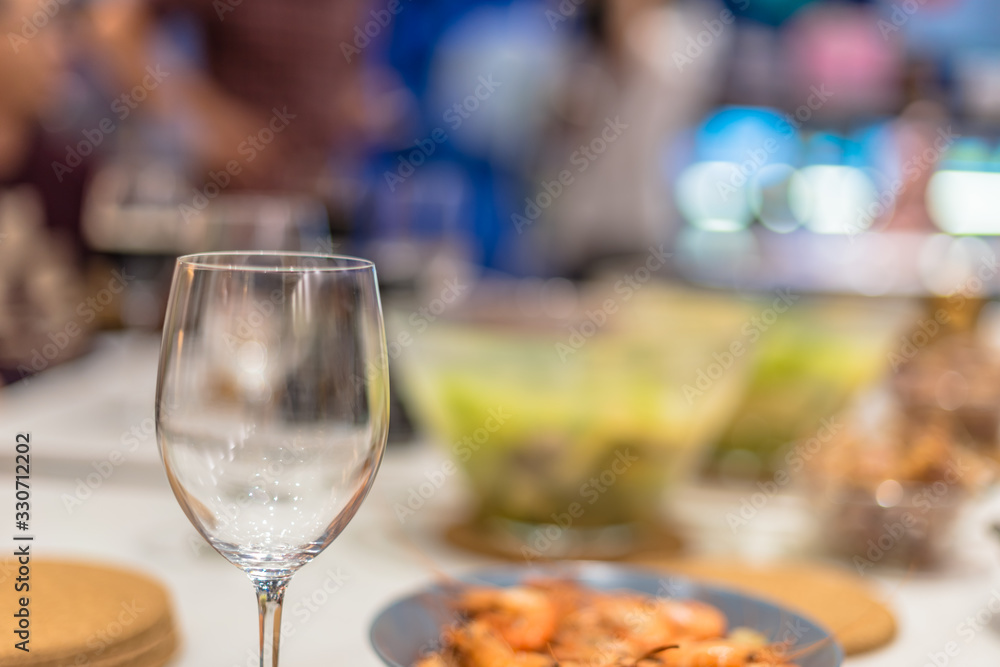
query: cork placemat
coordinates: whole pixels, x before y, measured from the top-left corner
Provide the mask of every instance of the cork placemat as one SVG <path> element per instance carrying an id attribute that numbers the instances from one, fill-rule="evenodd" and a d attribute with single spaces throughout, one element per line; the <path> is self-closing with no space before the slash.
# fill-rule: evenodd
<path id="1" fill-rule="evenodd" d="M 849 656 L 878 648 L 890 642 L 896 634 L 896 621 L 891 611 L 861 579 L 852 573 L 834 567 L 804 563 L 795 563 L 755 566 L 735 561 L 688 559 L 638 559 L 643 566 L 665 570 L 695 579 L 718 584 L 767 599 L 814 619 L 832 632 Z"/>
<path id="2" fill-rule="evenodd" d="M 15 592 L 14 586 L 19 576 L 19 563 L 9 560 L 0 562 L 0 585 L 11 593 L 0 595 L 0 618 L 19 623 L 15 614 L 22 613 L 21 596 L 28 600 L 29 635 L 28 652 L 16 648 L 13 641 L 0 643 L 0 664 L 36 667 L 59 667 L 84 664 L 90 667 L 160 667 L 168 662 L 177 649 L 178 639 L 167 591 L 157 582 L 141 574 L 105 566 L 31 558 L 27 591 Z M 9 635 L 14 626 L 1 628 Z"/>

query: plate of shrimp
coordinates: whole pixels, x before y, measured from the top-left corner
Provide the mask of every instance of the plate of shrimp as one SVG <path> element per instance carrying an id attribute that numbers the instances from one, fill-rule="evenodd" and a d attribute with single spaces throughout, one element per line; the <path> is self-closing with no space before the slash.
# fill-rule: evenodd
<path id="1" fill-rule="evenodd" d="M 371 642 L 376 652 L 388 667 L 840 667 L 843 652 L 829 632 L 804 616 L 760 599 L 671 575 L 615 565 L 579 562 L 532 567 L 510 567 L 479 572 L 460 580 L 435 584 L 392 603 L 377 616 L 371 628 Z"/>

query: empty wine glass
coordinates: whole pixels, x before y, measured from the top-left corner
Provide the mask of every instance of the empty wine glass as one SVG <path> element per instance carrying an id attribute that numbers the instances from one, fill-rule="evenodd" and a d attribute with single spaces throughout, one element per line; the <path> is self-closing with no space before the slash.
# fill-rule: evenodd
<path id="1" fill-rule="evenodd" d="M 260 617 L 261 666 L 277 666 L 282 597 L 293 573 L 329 546 L 355 514 L 371 486 L 383 454 L 388 426 L 388 376 L 383 321 L 374 265 L 356 258 L 296 253 L 240 253 L 191 254 L 177 260 L 165 322 L 156 395 L 157 438 L 169 483 L 186 516 L 213 548 L 248 574 L 256 587 Z"/>

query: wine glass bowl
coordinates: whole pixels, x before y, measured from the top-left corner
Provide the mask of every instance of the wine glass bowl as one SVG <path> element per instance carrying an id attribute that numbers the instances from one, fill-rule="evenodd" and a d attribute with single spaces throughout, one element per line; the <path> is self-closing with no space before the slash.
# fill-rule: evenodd
<path id="1" fill-rule="evenodd" d="M 169 483 L 186 516 L 213 548 L 248 574 L 257 586 L 264 616 L 269 601 L 277 606 L 292 574 L 328 546 L 354 516 L 372 484 L 383 453 L 388 426 L 388 379 L 383 324 L 374 265 L 354 258 L 292 253 L 218 253 L 179 257 L 165 323 L 156 399 L 157 436 Z M 277 635 L 271 659 L 276 663 Z"/>

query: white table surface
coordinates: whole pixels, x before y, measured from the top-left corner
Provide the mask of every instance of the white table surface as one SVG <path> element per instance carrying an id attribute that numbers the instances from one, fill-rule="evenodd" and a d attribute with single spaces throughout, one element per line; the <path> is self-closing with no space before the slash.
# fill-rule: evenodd
<path id="1" fill-rule="evenodd" d="M 251 667 L 256 664 L 256 608 L 248 579 L 202 543 L 176 504 L 159 465 L 151 424 L 158 338 L 135 334 L 104 336 L 91 355 L 0 391 L 0 434 L 3 487 L 11 490 L 14 434 L 32 432 L 32 524 L 36 554 L 85 559 L 134 567 L 159 578 L 171 590 L 183 637 L 183 649 L 172 665 L 179 667 Z M 391 509 L 426 472 L 440 467 L 443 458 L 432 447 L 411 445 L 390 448 L 371 495 L 343 535 L 323 554 L 296 575 L 286 597 L 285 616 L 292 628 L 282 638 L 282 665 L 325 665 L 376 666 L 381 664 L 368 644 L 368 628 L 377 611 L 391 600 L 432 580 L 435 569 L 452 575 L 496 562 L 446 546 L 436 536 L 464 505 L 465 491 L 457 478 L 447 484 L 402 526 Z M 960 626 L 966 617 L 988 608 L 989 599 L 1000 593 L 1000 550 L 985 533 L 989 518 L 1000 519 L 1000 496 L 995 495 L 973 508 L 963 520 L 957 543 L 963 561 L 937 576 L 872 574 L 869 578 L 897 614 L 901 632 L 888 648 L 847 660 L 848 667 L 921 667 L 935 664 L 930 657 L 954 641 L 959 655 L 947 659 L 948 666 L 982 667 L 1000 664 L 1000 614 L 988 620 L 987 627 L 970 635 Z M 723 515 L 732 499 L 695 491 L 679 500 L 681 515 L 696 516 L 710 523 Z M 126 460 L 95 488 L 79 487 L 117 448 Z M 772 516 L 778 531 L 798 529 L 794 518 L 777 502 Z"/>

